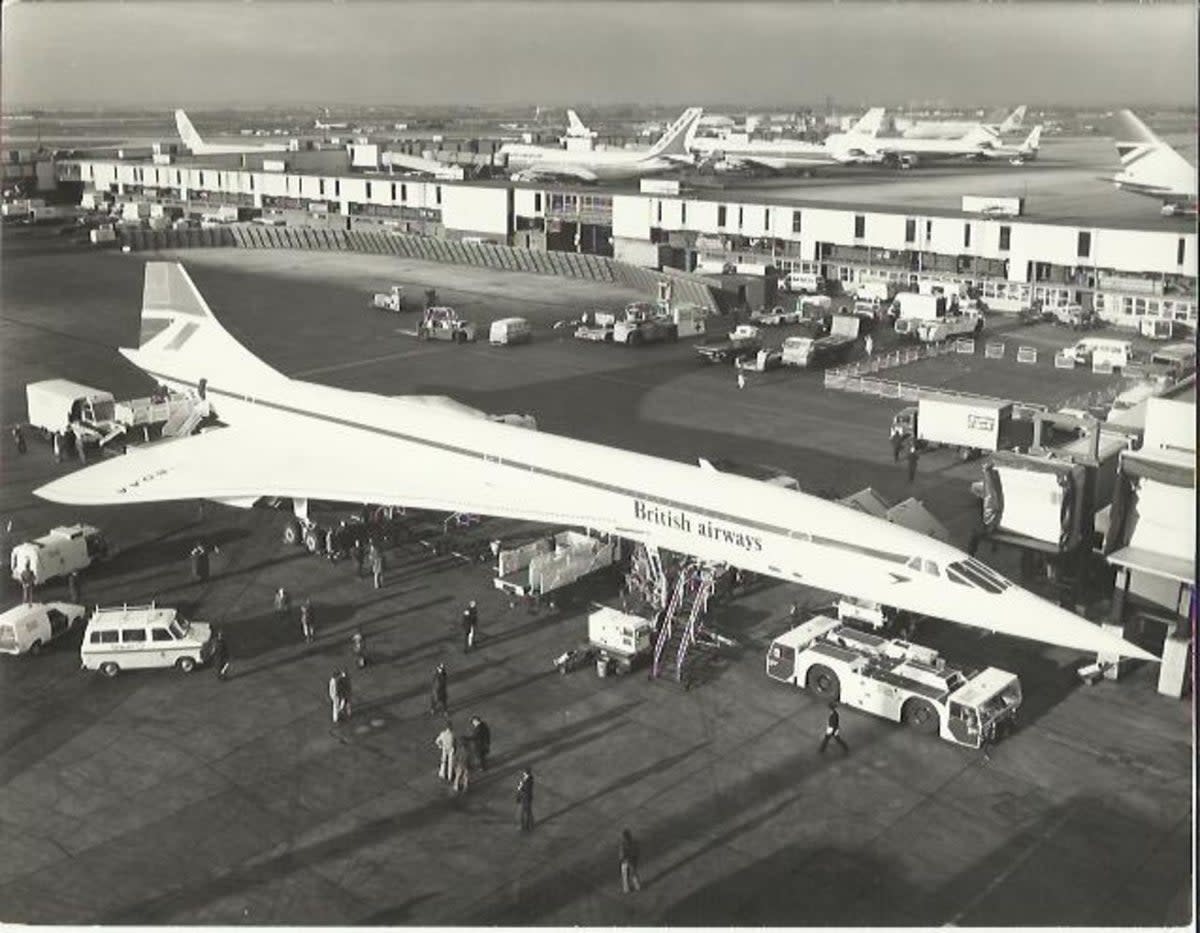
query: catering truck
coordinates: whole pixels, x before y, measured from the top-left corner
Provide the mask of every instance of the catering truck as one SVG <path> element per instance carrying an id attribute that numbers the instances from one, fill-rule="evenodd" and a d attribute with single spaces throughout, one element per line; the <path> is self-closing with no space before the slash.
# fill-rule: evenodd
<path id="1" fill-rule="evenodd" d="M 889 312 L 895 322 L 894 327 L 896 333 L 902 336 L 917 336 L 920 323 L 926 321 L 935 321 L 946 316 L 948 306 L 948 301 L 945 295 L 903 292 L 896 295 Z"/>
<path id="2" fill-rule="evenodd" d="M 980 397 L 929 394 L 920 398 L 914 419 L 901 411 L 892 423 L 903 426 L 915 420 L 915 435 L 921 447 L 955 447 L 964 461 L 979 455 L 982 451 L 994 451 L 1032 441 L 1032 422 L 1015 420 L 1013 402 Z"/>
<path id="3" fill-rule="evenodd" d="M 762 338 L 758 327 L 743 324 L 738 326 L 725 337 L 700 344 L 694 349 L 703 361 L 713 363 L 727 362 L 743 356 L 754 356 L 762 347 Z"/>
<path id="4" fill-rule="evenodd" d="M 819 615 L 774 639 L 766 657 L 766 672 L 771 678 L 805 688 L 825 699 L 877 715 L 973 749 L 995 740 L 1013 727 L 1023 698 L 1018 676 L 996 668 L 973 670 L 952 666 L 931 649 L 898 639 L 890 639 L 851 627 L 833 618 Z"/>
<path id="5" fill-rule="evenodd" d="M 19 581 L 26 566 L 31 570 L 38 586 L 55 577 L 64 577 L 108 556 L 109 550 L 107 541 L 98 529 L 89 525 L 78 524 L 53 528 L 48 534 L 34 540 L 16 545 L 10 553 L 10 572 L 13 579 Z"/>
<path id="6" fill-rule="evenodd" d="M 855 342 L 852 337 L 831 335 L 824 337 L 816 338 L 800 336 L 790 337 L 783 342 L 781 361 L 783 365 L 805 368 L 816 368 L 829 364 L 846 360 Z"/>
<path id="7" fill-rule="evenodd" d="M 937 319 L 918 322 L 916 332 L 919 340 L 925 343 L 936 343 L 958 336 L 972 336 L 982 332 L 984 325 L 984 314 L 976 309 L 965 309 L 955 313 L 951 313 Z"/>

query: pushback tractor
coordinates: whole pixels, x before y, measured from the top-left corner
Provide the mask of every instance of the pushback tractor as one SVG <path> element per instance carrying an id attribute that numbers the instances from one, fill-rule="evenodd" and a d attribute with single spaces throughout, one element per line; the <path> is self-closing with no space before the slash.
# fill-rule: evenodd
<path id="1" fill-rule="evenodd" d="M 917 730 L 939 735 L 942 739 L 976 749 L 1011 730 L 1023 699 L 1018 676 L 992 667 L 974 672 L 950 666 L 934 650 L 897 639 L 889 639 L 847 626 L 832 617 L 818 616 L 776 638 L 769 649 L 766 671 L 774 679 L 805 687 L 818 696 L 905 724 Z"/>

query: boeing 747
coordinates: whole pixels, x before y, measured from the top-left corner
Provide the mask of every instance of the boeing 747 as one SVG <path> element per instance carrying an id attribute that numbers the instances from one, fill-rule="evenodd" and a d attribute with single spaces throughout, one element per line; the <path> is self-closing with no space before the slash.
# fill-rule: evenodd
<path id="1" fill-rule="evenodd" d="M 289 144 L 217 144 L 205 142 L 196 130 L 184 111 L 180 109 L 175 111 L 176 127 L 183 143 L 194 155 L 219 154 L 238 154 L 264 152 L 284 152 L 289 150 Z"/>
<path id="2" fill-rule="evenodd" d="M 146 264 L 139 348 L 119 351 L 157 382 L 193 394 L 227 425 L 188 437 L 160 442 L 54 480 L 35 492 L 44 499 L 71 505 L 116 505 L 204 498 L 246 508 L 263 496 L 289 498 L 300 507 L 312 499 L 361 502 L 496 516 L 591 529 L 798 583 L 996 632 L 1090 653 L 1153 659 L 1139 647 L 1017 586 L 982 562 L 945 543 L 823 498 L 709 469 L 490 421 L 445 398 L 381 396 L 290 379 L 254 356 L 222 327 L 180 264 L 157 262 Z"/>
<path id="3" fill-rule="evenodd" d="M 1157 136 L 1129 110 L 1121 110 L 1116 117 L 1116 148 L 1121 160 L 1122 170 L 1110 179 L 1118 189 L 1161 199 L 1163 215 L 1186 214 L 1196 215 L 1198 197 L 1197 170 L 1182 156 Z"/>

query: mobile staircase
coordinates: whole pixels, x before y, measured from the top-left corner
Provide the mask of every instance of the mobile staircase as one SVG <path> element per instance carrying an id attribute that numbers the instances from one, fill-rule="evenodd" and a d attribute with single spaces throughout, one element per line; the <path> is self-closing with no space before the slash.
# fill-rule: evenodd
<path id="1" fill-rule="evenodd" d="M 697 635 L 707 612 L 713 591 L 715 574 L 711 568 L 698 562 L 686 561 L 681 565 L 669 600 L 663 614 L 656 641 L 651 676 L 655 679 L 671 679 L 687 688 L 690 684 L 688 661 L 690 651 L 697 644 Z"/>

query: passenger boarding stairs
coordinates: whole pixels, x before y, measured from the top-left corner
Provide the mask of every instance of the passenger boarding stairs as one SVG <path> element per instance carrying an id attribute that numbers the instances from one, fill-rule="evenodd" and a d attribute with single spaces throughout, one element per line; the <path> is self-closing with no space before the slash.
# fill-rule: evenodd
<path id="1" fill-rule="evenodd" d="M 689 653 L 696 643 L 697 633 L 707 612 L 714 585 L 714 575 L 711 569 L 701 564 L 689 561 L 681 566 L 661 623 L 656 641 L 651 676 L 657 679 L 670 679 L 687 686 L 686 676 Z"/>
<path id="2" fill-rule="evenodd" d="M 198 399 L 190 406 L 181 408 L 174 412 L 163 425 L 161 432 L 162 438 L 175 437 L 186 437 L 194 433 L 201 423 L 210 414 L 210 406 L 207 401 Z"/>
<path id="3" fill-rule="evenodd" d="M 670 595 L 667 576 L 657 547 L 639 542 L 634 550 L 626 580 L 626 590 L 631 601 L 638 605 L 627 609 L 635 609 L 639 606 L 648 608 L 652 612 L 656 614 L 664 610 L 667 606 Z"/>

